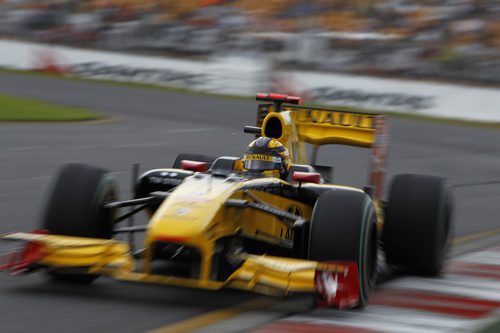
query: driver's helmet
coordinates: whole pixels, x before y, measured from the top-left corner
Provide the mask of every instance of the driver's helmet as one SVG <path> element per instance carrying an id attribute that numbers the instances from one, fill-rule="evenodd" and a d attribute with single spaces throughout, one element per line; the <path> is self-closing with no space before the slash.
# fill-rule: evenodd
<path id="1" fill-rule="evenodd" d="M 289 151 L 279 141 L 268 137 L 259 137 L 259 138 L 250 143 L 244 157 L 243 161 L 244 163 L 243 168 L 250 172 L 260 173 L 265 176 L 282 177 L 287 173 L 290 162 Z"/>

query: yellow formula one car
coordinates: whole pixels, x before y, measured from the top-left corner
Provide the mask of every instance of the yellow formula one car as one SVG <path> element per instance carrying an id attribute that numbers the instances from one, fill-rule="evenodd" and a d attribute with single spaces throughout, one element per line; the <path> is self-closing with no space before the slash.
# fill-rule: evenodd
<path id="1" fill-rule="evenodd" d="M 374 288 L 379 261 L 378 248 L 383 250 L 387 264 L 406 272 L 429 275 L 438 274 L 442 268 L 448 244 L 451 219 L 450 195 L 443 178 L 408 174 L 397 176 L 392 182 L 387 202 L 381 200 L 387 157 L 387 132 L 384 116 L 343 111 L 300 107 L 300 98 L 274 94 L 258 94 L 256 99 L 267 102 L 258 106 L 257 126 L 245 126 L 245 132 L 257 135 L 243 157 L 213 157 L 183 153 L 178 156 L 172 168 L 150 170 L 136 178 L 135 198 L 118 202 L 113 178 L 106 170 L 82 164 L 65 165 L 59 172 L 50 192 L 41 230 L 29 233 L 12 233 L 1 235 L 0 239 L 23 244 L 18 249 L 3 256 L 0 269 L 18 273 L 43 269 L 56 279 L 87 283 L 103 275 L 122 280 L 214 289 L 229 287 L 282 296 L 294 292 L 314 293 L 318 305 L 342 308 L 364 306 Z M 332 169 L 308 164 L 306 144 L 312 145 L 313 164 L 318 146 L 329 144 L 341 144 L 371 149 L 369 180 L 363 189 L 328 183 Z M 146 211 L 150 222 L 143 226 L 120 224 L 141 210 Z M 133 234 L 139 232 L 146 232 L 140 249 L 134 250 Z M 129 233 L 129 243 L 113 237 Z"/>

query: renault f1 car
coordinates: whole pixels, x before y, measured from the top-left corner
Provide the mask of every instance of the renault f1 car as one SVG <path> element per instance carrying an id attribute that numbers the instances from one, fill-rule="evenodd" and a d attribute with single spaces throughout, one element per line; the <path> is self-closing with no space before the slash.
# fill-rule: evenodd
<path id="1" fill-rule="evenodd" d="M 364 306 L 375 286 L 377 267 L 384 256 L 388 265 L 404 272 L 429 275 L 440 274 L 445 259 L 451 225 L 451 206 L 450 195 L 444 179 L 433 176 L 406 174 L 396 176 L 392 182 L 387 200 L 383 200 L 383 189 L 386 167 L 388 138 L 385 116 L 344 111 L 302 107 L 300 98 L 275 94 L 258 94 L 256 99 L 264 102 L 258 106 L 256 126 L 246 126 L 244 132 L 276 139 L 287 148 L 293 161 L 285 178 L 257 177 L 244 171 L 241 157 L 224 156 L 216 158 L 204 155 L 180 154 L 171 168 L 153 169 L 135 177 L 135 198 L 119 202 L 113 176 L 104 169 L 80 164 L 65 165 L 58 173 L 49 194 L 40 230 L 28 233 L 17 232 L 1 235 L 1 240 L 21 243 L 20 247 L 3 256 L 0 268 L 17 274 L 44 270 L 54 278 L 74 282 L 89 283 L 102 275 L 121 280 L 211 289 L 234 288 L 274 295 L 302 292 L 314 294 L 318 305 L 343 308 Z M 330 183 L 331 168 L 314 165 L 318 147 L 328 144 L 338 144 L 371 149 L 368 182 L 362 189 Z M 150 221 L 146 225 L 122 224 L 140 211 L 145 211 Z M 137 248 L 133 235 L 139 232 L 145 233 L 142 245 Z M 309 161 L 307 143 L 312 147 L 312 157 Z M 117 236 L 129 234 L 128 242 Z"/>

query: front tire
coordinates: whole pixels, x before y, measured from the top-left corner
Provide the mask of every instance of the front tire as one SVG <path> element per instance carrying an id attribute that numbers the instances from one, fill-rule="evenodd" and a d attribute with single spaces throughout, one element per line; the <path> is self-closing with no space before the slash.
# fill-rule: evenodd
<path id="1" fill-rule="evenodd" d="M 363 192 L 337 189 L 327 191 L 320 195 L 314 207 L 311 221 L 309 245 L 309 258 L 318 261 L 331 261 L 338 260 L 355 262 L 358 266 L 358 271 L 360 286 L 360 296 L 359 305 L 364 307 L 375 286 L 377 259 L 377 241 L 376 216 L 374 205 L 370 197 Z"/>
<path id="2" fill-rule="evenodd" d="M 42 221 L 42 228 L 48 230 L 50 234 L 69 236 L 110 239 L 113 233 L 114 211 L 102 208 L 105 202 L 116 200 L 116 188 L 114 180 L 105 169 L 82 164 L 68 164 L 61 168 L 54 181 L 48 197 Z M 49 272 L 54 278 L 69 282 L 90 283 L 99 276 L 75 273 L 75 270 L 68 270 L 58 269 Z M 85 271 L 86 267 L 80 270 Z"/>

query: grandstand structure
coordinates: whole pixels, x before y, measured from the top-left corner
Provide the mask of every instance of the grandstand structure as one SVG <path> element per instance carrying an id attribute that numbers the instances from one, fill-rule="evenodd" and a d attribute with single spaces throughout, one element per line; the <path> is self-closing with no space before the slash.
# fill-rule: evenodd
<path id="1" fill-rule="evenodd" d="M 488 83 L 500 83 L 500 3 L 496 0 L 263 0 L 78 0 L 0 0 L 0 34 L 4 36 L 83 47 L 158 54 L 168 56 L 182 56 L 205 57 L 223 54 L 253 55 L 260 53 L 266 55 L 278 66 L 347 73 L 432 78 Z"/>

